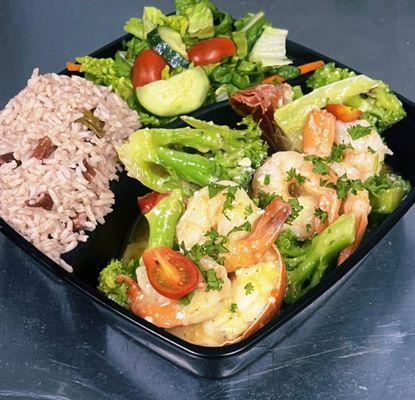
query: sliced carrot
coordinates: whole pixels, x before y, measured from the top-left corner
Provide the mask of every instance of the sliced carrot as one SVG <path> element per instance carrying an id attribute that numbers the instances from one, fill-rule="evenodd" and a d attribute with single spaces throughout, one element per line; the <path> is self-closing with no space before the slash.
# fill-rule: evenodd
<path id="1" fill-rule="evenodd" d="M 320 60 L 318 61 L 317 61 L 301 65 L 298 67 L 301 75 L 314 71 L 321 67 L 325 64 L 324 61 Z M 265 84 L 270 84 L 274 82 L 275 81 L 279 81 L 277 82 L 282 83 L 286 81 L 287 79 L 281 76 L 277 75 L 272 75 L 266 78 L 261 82 Z"/>
<path id="2" fill-rule="evenodd" d="M 71 72 L 79 72 L 81 67 L 81 64 L 77 64 L 72 62 L 67 62 L 66 65 L 67 70 Z"/>
<path id="3" fill-rule="evenodd" d="M 274 82 L 272 81 L 279 81 L 277 82 L 282 83 L 286 81 L 286 78 L 282 77 L 278 75 L 272 75 L 266 78 L 261 82 L 265 84 L 270 84 Z"/>
<path id="4" fill-rule="evenodd" d="M 320 60 L 318 61 L 317 61 L 301 65 L 302 66 L 299 66 L 301 76 L 302 75 L 317 70 L 325 64 L 324 61 Z"/>

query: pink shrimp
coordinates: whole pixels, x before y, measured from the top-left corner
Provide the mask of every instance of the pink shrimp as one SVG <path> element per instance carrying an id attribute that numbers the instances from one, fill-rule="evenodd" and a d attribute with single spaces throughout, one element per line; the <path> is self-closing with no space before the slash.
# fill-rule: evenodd
<path id="1" fill-rule="evenodd" d="M 239 268 L 246 268 L 254 265 L 260 262 L 266 252 L 272 249 L 273 244 L 282 230 L 285 220 L 289 216 L 291 209 L 290 205 L 277 198 L 266 207 L 265 212 L 258 220 L 252 232 L 247 236 L 234 242 L 229 243 L 227 246 L 228 252 L 224 254 L 225 262 L 225 267 L 228 272 L 232 272 Z"/>

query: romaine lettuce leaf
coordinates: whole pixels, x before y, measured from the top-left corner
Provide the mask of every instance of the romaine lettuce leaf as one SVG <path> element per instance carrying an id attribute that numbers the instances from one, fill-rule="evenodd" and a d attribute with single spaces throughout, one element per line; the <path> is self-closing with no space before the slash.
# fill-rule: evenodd
<path id="1" fill-rule="evenodd" d="M 188 23 L 188 18 L 186 16 L 178 15 L 170 15 L 172 16 L 167 16 L 165 19 L 165 25 L 179 32 L 182 37 L 184 36 L 188 28 L 189 22 Z"/>
<path id="2" fill-rule="evenodd" d="M 138 18 L 133 17 L 128 20 L 124 25 L 124 31 L 131 34 L 140 39 L 145 39 L 146 36 L 144 30 L 144 24 L 142 20 Z"/>
<path id="3" fill-rule="evenodd" d="M 187 9 L 186 12 L 189 22 L 189 36 L 192 38 L 204 39 L 213 37 L 215 33 L 213 19 L 213 15 L 211 9 L 204 3 L 197 3 L 192 7 Z"/>
<path id="4" fill-rule="evenodd" d="M 250 53 L 249 60 L 255 62 L 261 62 L 263 66 L 269 66 L 286 65 L 293 62 L 286 57 L 286 38 L 288 34 L 287 30 L 274 28 L 270 26 L 266 26 L 263 30 L 261 35 L 255 43 Z"/>
<path id="5" fill-rule="evenodd" d="M 235 27 L 237 31 L 244 32 L 247 42 L 248 46 L 248 50 L 250 50 L 260 36 L 262 32 L 265 25 L 268 25 L 268 22 L 266 21 L 264 12 L 260 12 L 256 14 L 249 13 L 239 20 L 234 22 Z"/>

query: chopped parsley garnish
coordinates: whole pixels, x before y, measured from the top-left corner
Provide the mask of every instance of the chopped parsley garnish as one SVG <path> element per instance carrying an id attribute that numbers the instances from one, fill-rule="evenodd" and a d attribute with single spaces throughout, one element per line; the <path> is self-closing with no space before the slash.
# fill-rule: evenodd
<path id="1" fill-rule="evenodd" d="M 252 283 L 250 282 L 249 282 L 244 286 L 245 292 L 246 296 L 247 295 L 251 294 L 254 290 L 254 287 Z"/>
<path id="2" fill-rule="evenodd" d="M 238 189 L 238 186 L 229 186 L 227 190 L 224 205 L 223 203 L 222 213 L 226 216 L 227 216 L 226 213 L 227 210 L 232 210 L 233 206 L 233 202 L 235 199 L 235 195 Z"/>
<path id="3" fill-rule="evenodd" d="M 309 234 L 311 232 L 312 228 L 311 224 L 306 224 L 306 232 Z"/>
<path id="4" fill-rule="evenodd" d="M 325 175 L 329 174 L 330 168 L 330 164 L 334 162 L 341 162 L 344 157 L 343 151 L 347 149 L 353 147 L 350 145 L 340 144 L 338 145 L 333 145 L 330 156 L 326 157 L 321 157 L 314 155 L 308 155 L 304 157 L 305 160 L 312 162 L 313 166 L 313 172 L 318 174 Z"/>
<path id="5" fill-rule="evenodd" d="M 295 168 L 291 168 L 288 172 L 287 170 L 287 177 L 286 181 L 290 182 L 292 180 L 296 180 L 299 185 L 303 184 L 305 182 L 306 178 L 297 172 Z"/>
<path id="6" fill-rule="evenodd" d="M 244 212 L 244 216 L 246 216 L 246 217 L 252 214 L 253 213 L 253 209 L 251 204 L 250 204 L 245 208 Z"/>
<path id="7" fill-rule="evenodd" d="M 274 200 L 279 196 L 274 193 L 268 193 L 261 190 L 259 190 L 258 195 L 258 206 L 263 209 L 264 209 Z"/>
<path id="8" fill-rule="evenodd" d="M 313 155 L 308 155 L 303 158 L 307 161 L 308 161 L 312 162 L 313 166 L 313 172 L 319 174 L 323 175 L 327 175 L 329 172 L 329 165 L 327 164 L 327 160 L 321 157 Z"/>
<path id="9" fill-rule="evenodd" d="M 372 130 L 373 129 L 369 126 L 355 125 L 354 126 L 350 126 L 347 130 L 353 140 L 356 140 L 360 138 L 370 134 Z"/>
<path id="10" fill-rule="evenodd" d="M 270 175 L 265 175 L 263 182 L 264 185 L 269 185 L 270 181 Z"/>
<path id="11" fill-rule="evenodd" d="M 237 304 L 235 303 L 231 303 L 230 308 L 230 312 L 235 313 L 236 313 L 237 309 Z"/>
<path id="12" fill-rule="evenodd" d="M 323 224 L 326 222 L 328 215 L 327 211 L 322 210 L 321 208 L 316 208 L 315 211 L 314 215 L 318 218 L 320 219 Z"/>
<path id="13" fill-rule="evenodd" d="M 345 174 L 338 179 L 336 184 L 320 178 L 320 187 L 328 187 L 336 190 L 337 196 L 340 199 L 345 199 L 348 193 L 350 192 L 354 194 L 365 188 L 361 180 L 358 179 L 354 180 L 349 180 Z"/>
<path id="14" fill-rule="evenodd" d="M 291 206 L 291 212 L 286 221 L 287 224 L 291 225 L 293 221 L 297 218 L 300 212 L 302 211 L 303 207 L 299 202 L 297 198 L 291 198 L 293 199 L 289 199 L 288 202 Z"/>
<path id="15" fill-rule="evenodd" d="M 339 162 L 343 161 L 344 155 L 344 150 L 352 148 L 353 147 L 351 145 L 341 144 L 338 145 L 333 145 L 331 152 L 330 158 L 330 162 Z"/>
<path id="16" fill-rule="evenodd" d="M 218 278 L 216 271 L 212 268 L 210 268 L 205 271 L 202 271 L 202 274 L 207 284 L 206 288 L 206 292 L 208 292 L 212 290 L 221 290 L 222 286 L 224 282 L 222 278 Z"/>
<path id="17" fill-rule="evenodd" d="M 183 297 L 178 300 L 178 304 L 185 306 L 189 305 L 196 292 L 196 290 L 194 290 L 187 295 Z"/>
<path id="18" fill-rule="evenodd" d="M 229 233 L 230 234 L 234 232 L 243 231 L 247 231 L 247 232 L 251 231 L 252 227 L 251 223 L 248 221 L 247 221 L 239 226 L 235 226 Z"/>
<path id="19" fill-rule="evenodd" d="M 215 197 L 218 193 L 227 188 L 227 186 L 215 183 L 209 183 L 208 186 L 209 199 Z"/>
<path id="20" fill-rule="evenodd" d="M 224 261 L 224 257 L 219 254 L 228 252 L 228 250 L 225 246 L 228 240 L 226 236 L 219 235 L 217 231 L 213 228 L 204 236 L 209 238 L 206 242 L 201 245 L 200 244 L 196 244 L 187 252 L 184 245 L 181 246 L 187 256 L 189 256 L 194 263 L 200 268 L 200 260 L 205 256 L 211 257 L 214 260 L 219 264 L 223 265 Z"/>

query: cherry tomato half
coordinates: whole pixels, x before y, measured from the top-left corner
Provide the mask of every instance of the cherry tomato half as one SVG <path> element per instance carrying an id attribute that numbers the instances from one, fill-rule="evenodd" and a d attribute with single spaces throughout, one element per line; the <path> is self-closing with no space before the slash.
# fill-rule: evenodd
<path id="1" fill-rule="evenodd" d="M 202 66 L 218 62 L 225 57 L 230 56 L 234 56 L 236 53 L 236 47 L 234 43 L 231 39 L 223 37 L 217 37 L 215 38 L 208 39 L 198 43 L 191 47 L 188 52 L 189 60 L 197 66 Z"/>
<path id="2" fill-rule="evenodd" d="M 162 295 L 171 299 L 179 299 L 185 296 L 194 290 L 198 283 L 200 278 L 200 272 L 194 263 L 189 259 L 183 255 L 167 247 L 159 247 L 147 250 L 143 253 L 143 259 L 147 272 L 148 277 L 151 284 L 156 291 Z"/>
<path id="3" fill-rule="evenodd" d="M 167 197 L 167 194 L 161 194 L 153 191 L 141 197 L 137 197 L 137 203 L 139 207 L 142 214 L 146 214 L 152 210 L 160 201 L 166 197 Z"/>
<path id="4" fill-rule="evenodd" d="M 326 106 L 326 110 L 336 117 L 336 119 L 341 121 L 344 122 L 352 122 L 360 118 L 363 114 L 359 109 L 355 109 L 341 104 L 329 104 Z"/>
<path id="5" fill-rule="evenodd" d="M 162 71 L 167 64 L 166 60 L 161 56 L 153 50 L 147 49 L 140 52 L 136 58 L 133 66 L 132 73 L 132 79 L 133 87 L 135 88 L 143 86 L 154 81 L 160 80 Z"/>

